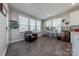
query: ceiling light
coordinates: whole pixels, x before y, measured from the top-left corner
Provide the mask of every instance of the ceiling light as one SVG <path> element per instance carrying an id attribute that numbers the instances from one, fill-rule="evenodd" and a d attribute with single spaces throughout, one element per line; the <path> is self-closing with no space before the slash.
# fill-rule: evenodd
<path id="1" fill-rule="evenodd" d="M 75 5 L 77 3 L 72 3 L 72 5 Z"/>
<path id="2" fill-rule="evenodd" d="M 50 14 L 47 14 L 47 16 L 50 16 Z"/>

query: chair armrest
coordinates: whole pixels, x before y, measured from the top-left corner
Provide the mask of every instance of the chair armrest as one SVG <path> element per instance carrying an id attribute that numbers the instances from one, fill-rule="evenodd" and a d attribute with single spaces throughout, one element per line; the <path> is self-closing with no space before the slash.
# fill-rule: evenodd
<path id="1" fill-rule="evenodd" d="M 38 36 L 37 33 L 32 33 L 33 36 Z"/>

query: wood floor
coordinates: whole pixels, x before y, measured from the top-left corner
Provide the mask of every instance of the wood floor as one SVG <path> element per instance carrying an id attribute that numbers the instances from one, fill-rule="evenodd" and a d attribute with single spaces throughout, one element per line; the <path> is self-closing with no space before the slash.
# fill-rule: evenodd
<path id="1" fill-rule="evenodd" d="M 71 56 L 71 45 L 69 43 L 58 40 L 46 37 L 39 37 L 41 38 L 37 38 L 39 39 L 31 43 L 25 42 L 27 41 L 22 41 L 10 44 L 10 45 L 6 54 L 6 56 Z"/>

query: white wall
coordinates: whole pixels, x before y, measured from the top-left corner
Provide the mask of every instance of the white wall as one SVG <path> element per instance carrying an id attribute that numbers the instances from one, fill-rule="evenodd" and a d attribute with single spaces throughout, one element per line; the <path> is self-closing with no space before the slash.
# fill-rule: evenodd
<path id="1" fill-rule="evenodd" d="M 70 25 L 79 25 L 79 10 L 77 11 L 75 11 L 70 14 L 70 18 L 71 20 L 70 21 Z"/>
<path id="2" fill-rule="evenodd" d="M 11 38 L 10 36 L 10 42 L 13 42 L 21 40 L 20 37 L 20 35 L 19 28 L 15 29 L 10 29 L 10 34 Z M 18 20 L 19 13 L 13 9 L 10 9 L 10 20 L 13 20 L 18 21 L 19 19 Z"/>
<path id="3" fill-rule="evenodd" d="M 8 23 L 7 23 L 9 19 L 8 17 L 9 15 L 8 16 L 9 11 L 8 6 L 7 4 L 4 4 L 6 9 L 7 9 L 7 17 L 5 17 L 0 11 L 0 55 L 5 55 L 7 48 L 9 40 L 8 39 L 9 36 L 7 35 L 9 34 L 7 30 L 6 29 L 6 25 L 8 27 Z M 8 29 L 9 29 L 10 28 L 8 28 Z"/>
<path id="4" fill-rule="evenodd" d="M 24 40 L 23 35 L 20 34 L 20 29 L 18 28 L 16 29 L 9 29 L 11 30 L 10 33 L 11 34 L 11 38 L 10 42 L 14 42 L 22 40 Z M 19 15 L 24 15 L 25 17 L 25 15 L 16 10 L 11 8 L 10 11 L 10 20 L 20 21 L 19 20 Z"/>
<path id="5" fill-rule="evenodd" d="M 70 12 L 69 14 L 65 14 L 61 16 L 61 18 L 67 20 L 65 21 L 70 22 Z"/>

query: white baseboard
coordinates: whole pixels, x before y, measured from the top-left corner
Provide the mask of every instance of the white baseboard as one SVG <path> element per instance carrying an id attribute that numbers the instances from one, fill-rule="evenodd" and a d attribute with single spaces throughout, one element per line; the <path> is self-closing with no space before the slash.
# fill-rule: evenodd
<path id="1" fill-rule="evenodd" d="M 19 42 L 17 41 L 22 41 L 24 39 L 19 39 L 21 40 L 16 40 L 10 41 L 10 43 Z"/>
<path id="2" fill-rule="evenodd" d="M 3 53 L 2 56 L 6 56 L 5 55 L 7 51 L 7 48 L 6 48 Z"/>

